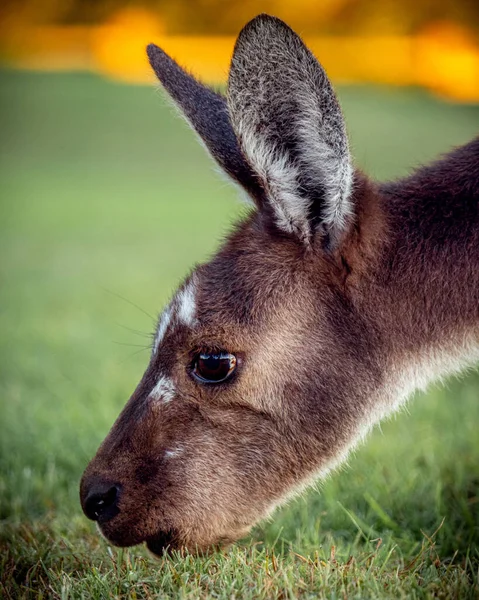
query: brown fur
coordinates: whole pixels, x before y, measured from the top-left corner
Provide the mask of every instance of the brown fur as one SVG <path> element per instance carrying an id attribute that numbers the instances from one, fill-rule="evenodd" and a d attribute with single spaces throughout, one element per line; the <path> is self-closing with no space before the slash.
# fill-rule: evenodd
<path id="1" fill-rule="evenodd" d="M 318 226 L 310 243 L 282 231 L 271 216 L 271 208 L 263 210 L 264 190 L 258 209 L 236 228 L 211 262 L 197 267 L 194 276 L 194 324 L 172 320 L 138 387 L 82 477 L 81 489 L 82 505 L 99 480 L 119 485 L 118 512 L 113 518 L 98 518 L 103 534 L 114 543 L 123 546 L 145 542 L 158 554 L 165 546 L 202 550 L 237 539 L 289 495 L 336 465 L 380 417 L 395 409 L 416 386 L 465 366 L 479 355 L 479 138 L 408 178 L 390 184 L 375 184 L 359 171 L 355 173 L 350 200 L 355 212 L 347 229 L 333 236 Z M 194 353 L 203 348 L 224 349 L 238 356 L 238 368 L 230 381 L 215 385 L 202 385 L 192 379 L 190 371 Z M 170 401 L 149 396 L 157 381 L 163 377 L 174 384 L 174 398 Z M 247 189 L 255 189 L 247 163 L 240 166 L 247 175 Z M 320 211 L 314 210 L 309 217 L 315 225 Z M 235 148 L 235 166 L 242 160 Z M 234 164 L 223 168 L 237 174 Z M 224 147 L 221 162 L 228 162 Z"/>

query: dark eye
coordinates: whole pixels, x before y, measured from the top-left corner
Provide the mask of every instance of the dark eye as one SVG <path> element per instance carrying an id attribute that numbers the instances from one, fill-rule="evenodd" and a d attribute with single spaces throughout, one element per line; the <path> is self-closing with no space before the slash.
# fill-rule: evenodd
<path id="1" fill-rule="evenodd" d="M 233 354 L 225 353 L 200 353 L 195 359 L 193 365 L 192 374 L 199 382 L 206 383 L 219 383 L 224 381 L 230 377 L 235 370 L 237 362 L 236 358 Z"/>

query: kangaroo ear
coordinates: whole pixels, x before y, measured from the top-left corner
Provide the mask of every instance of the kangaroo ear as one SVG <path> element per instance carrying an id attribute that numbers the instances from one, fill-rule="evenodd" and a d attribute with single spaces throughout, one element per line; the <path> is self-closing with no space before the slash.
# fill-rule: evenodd
<path id="1" fill-rule="evenodd" d="M 228 84 L 228 103 L 231 122 L 243 152 L 266 194 L 266 200 L 278 227 L 308 242 L 318 227 L 334 240 L 341 234 L 352 217 L 353 209 L 350 197 L 353 175 L 344 120 L 335 94 L 324 70 L 299 37 L 281 20 L 265 15 L 260 15 L 248 23 L 240 33 L 234 50 Z"/>
<path id="2" fill-rule="evenodd" d="M 260 186 L 256 176 L 240 151 L 237 139 L 231 125 L 225 98 L 202 84 L 186 72 L 170 57 L 163 50 L 151 43 L 147 48 L 147 52 L 150 63 L 156 75 L 174 101 L 179 107 L 221 168 L 255 198 L 259 198 L 264 194 Z"/>

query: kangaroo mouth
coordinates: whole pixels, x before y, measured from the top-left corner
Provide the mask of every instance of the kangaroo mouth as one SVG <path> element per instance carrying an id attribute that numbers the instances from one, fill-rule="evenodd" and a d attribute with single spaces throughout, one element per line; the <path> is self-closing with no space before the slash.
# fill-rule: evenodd
<path id="1" fill-rule="evenodd" d="M 101 526 L 97 524 L 97 529 L 103 539 L 108 543 L 118 547 L 130 547 L 139 545 L 145 542 L 149 551 L 157 557 L 162 557 L 165 553 L 168 554 L 172 551 L 180 548 L 178 541 L 177 535 L 172 531 L 161 532 L 149 538 L 145 539 L 130 538 L 129 536 L 118 536 L 109 531 L 105 531 Z"/>
<path id="2" fill-rule="evenodd" d="M 153 537 L 146 540 L 146 544 L 149 551 L 153 553 L 156 556 L 161 557 L 165 553 L 169 553 L 173 550 L 179 548 L 177 534 L 172 530 L 170 530 L 165 532 L 161 532 Z"/>

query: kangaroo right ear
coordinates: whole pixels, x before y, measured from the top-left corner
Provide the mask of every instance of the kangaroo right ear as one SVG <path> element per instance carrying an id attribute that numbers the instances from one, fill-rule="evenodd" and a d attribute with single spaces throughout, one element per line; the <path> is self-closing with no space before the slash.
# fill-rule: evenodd
<path id="1" fill-rule="evenodd" d="M 325 71 L 298 35 L 279 19 L 266 15 L 260 15 L 247 24 L 240 33 L 235 46 L 228 81 L 228 102 L 230 119 L 243 153 L 266 193 L 265 210 L 269 209 L 277 228 L 293 235 L 309 246 L 318 232 L 326 248 L 337 245 L 351 225 L 355 213 L 352 194 L 354 174 L 345 124 L 337 98 Z"/>
<path id="2" fill-rule="evenodd" d="M 239 147 L 237 139 L 230 122 L 226 101 L 224 97 L 198 82 L 195 78 L 182 69 L 175 61 L 156 45 L 150 44 L 147 48 L 147 52 L 150 63 L 156 75 L 166 90 L 178 106 L 205 145 L 214 159 L 225 172 L 238 183 L 254 198 L 259 200 L 264 194 L 256 176 L 244 157 Z"/>

